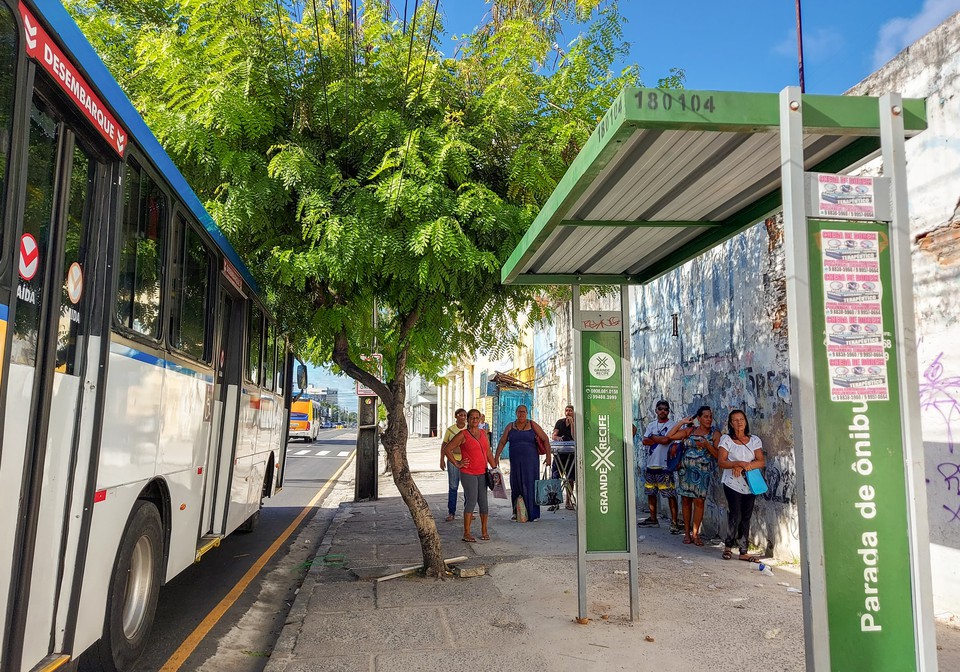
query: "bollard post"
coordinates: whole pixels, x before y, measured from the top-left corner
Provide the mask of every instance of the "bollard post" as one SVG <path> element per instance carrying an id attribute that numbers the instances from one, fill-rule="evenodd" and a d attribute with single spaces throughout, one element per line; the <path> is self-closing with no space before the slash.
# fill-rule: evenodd
<path id="1" fill-rule="evenodd" d="M 354 502 L 378 500 L 378 459 L 379 427 L 377 421 L 377 410 L 378 398 L 374 396 L 360 396 L 358 406 L 358 425 L 355 470 L 355 493 Z"/>

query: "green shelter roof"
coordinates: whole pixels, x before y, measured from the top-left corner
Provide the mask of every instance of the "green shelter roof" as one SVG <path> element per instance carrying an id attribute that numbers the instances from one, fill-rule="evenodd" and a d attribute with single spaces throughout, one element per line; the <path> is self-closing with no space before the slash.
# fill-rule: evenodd
<path id="1" fill-rule="evenodd" d="M 622 91 L 601 121 L 501 270 L 504 284 L 641 284 L 651 281 L 781 209 L 780 94 L 628 88 Z M 804 133 L 804 170 L 814 172 L 841 173 L 875 156 L 880 148 L 879 98 L 801 94 Z M 908 138 L 926 129 L 925 100 L 903 99 L 904 126 Z"/>

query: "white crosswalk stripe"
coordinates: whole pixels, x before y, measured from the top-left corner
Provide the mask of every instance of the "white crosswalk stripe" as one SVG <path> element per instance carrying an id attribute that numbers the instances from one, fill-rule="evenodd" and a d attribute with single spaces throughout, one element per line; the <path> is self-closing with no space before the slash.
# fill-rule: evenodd
<path id="1" fill-rule="evenodd" d="M 311 452 L 310 450 L 301 450 L 297 452 L 296 451 L 295 455 L 298 456 L 307 454 Z"/>
<path id="2" fill-rule="evenodd" d="M 328 450 L 321 450 L 323 451 L 318 451 L 316 454 L 319 456 L 324 456 L 329 455 L 330 451 Z"/>
<path id="3" fill-rule="evenodd" d="M 351 453 L 348 451 L 340 451 L 337 456 L 340 457 L 345 457 L 349 455 Z"/>

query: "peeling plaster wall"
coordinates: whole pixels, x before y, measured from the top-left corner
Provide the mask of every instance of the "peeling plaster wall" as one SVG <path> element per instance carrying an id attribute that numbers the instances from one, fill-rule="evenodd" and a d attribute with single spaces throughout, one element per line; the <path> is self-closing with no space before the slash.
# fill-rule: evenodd
<path id="1" fill-rule="evenodd" d="M 925 98 L 929 129 L 907 142 L 906 150 L 911 232 L 915 242 L 912 253 L 922 422 L 935 608 L 939 612 L 960 613 L 960 347 L 960 208 L 960 13 L 957 13 L 849 92 L 856 95 L 878 95 L 895 90 L 907 97 Z M 875 162 L 864 167 L 867 174 L 879 174 L 880 166 Z"/>

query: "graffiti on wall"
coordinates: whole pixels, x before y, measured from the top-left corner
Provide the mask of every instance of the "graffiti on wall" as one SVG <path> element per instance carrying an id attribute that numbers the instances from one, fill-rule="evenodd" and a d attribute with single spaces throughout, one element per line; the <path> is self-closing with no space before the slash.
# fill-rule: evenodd
<path id="1" fill-rule="evenodd" d="M 942 362 L 944 353 L 940 352 L 929 366 L 924 370 L 922 379 L 919 386 L 921 410 L 934 410 L 940 417 L 946 433 L 948 450 L 951 454 L 955 452 L 954 433 L 954 423 L 960 422 L 960 377 L 950 376 L 944 376 L 944 366 Z"/>

